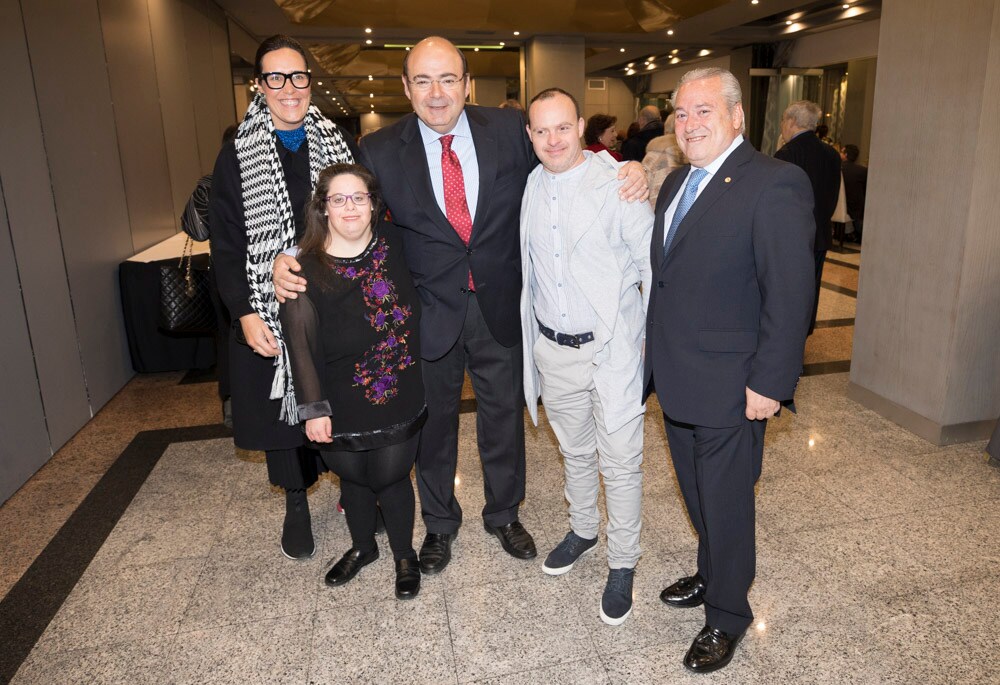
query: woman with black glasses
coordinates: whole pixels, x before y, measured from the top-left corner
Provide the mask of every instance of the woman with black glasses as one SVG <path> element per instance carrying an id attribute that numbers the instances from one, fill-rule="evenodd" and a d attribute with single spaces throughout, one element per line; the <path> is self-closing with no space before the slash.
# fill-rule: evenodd
<path id="1" fill-rule="evenodd" d="M 402 600 L 418 596 L 421 575 L 412 543 L 415 499 L 409 475 L 416 456 L 419 432 L 426 418 L 419 346 L 420 303 L 403 255 L 397 229 L 389 222 L 378 222 L 384 211 L 373 174 L 360 165 L 336 164 L 322 172 L 306 212 L 306 228 L 297 257 L 310 288 L 281 305 L 281 320 L 296 385 L 297 410 L 308 439 L 319 446 L 325 464 L 341 478 L 341 496 L 353 545 L 326 575 L 326 584 L 336 586 L 347 583 L 364 567 L 380 557 L 375 539 L 377 503 L 381 509 L 396 567 L 395 595 Z"/>
<path id="2" fill-rule="evenodd" d="M 238 448 L 265 451 L 269 481 L 286 491 L 286 509 L 280 548 L 289 559 L 310 558 L 315 552 L 306 489 L 315 483 L 322 465 L 315 450 L 305 447 L 294 400 L 295 380 L 290 370 L 270 274 L 275 255 L 296 243 L 305 230 L 303 211 L 321 170 L 336 162 L 353 162 L 358 153 L 351 137 L 310 105 L 310 76 L 303 47 L 289 36 L 275 35 L 262 42 L 254 59 L 258 92 L 239 127 L 234 143 L 223 146 L 216 163 L 209 211 L 212 228 L 211 246 L 220 294 L 233 320 L 229 344 L 234 441 Z"/>

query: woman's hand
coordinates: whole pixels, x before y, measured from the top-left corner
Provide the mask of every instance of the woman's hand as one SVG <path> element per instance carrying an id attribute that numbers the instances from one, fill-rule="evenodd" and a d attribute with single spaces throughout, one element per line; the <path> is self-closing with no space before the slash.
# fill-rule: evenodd
<path id="1" fill-rule="evenodd" d="M 305 422 L 305 430 L 307 438 L 313 442 L 320 443 L 328 443 L 332 442 L 332 425 L 330 417 L 320 417 L 318 418 L 310 419 Z"/>
<path id="2" fill-rule="evenodd" d="M 255 312 L 241 317 L 240 322 L 245 339 L 252 350 L 259 355 L 266 357 L 275 357 L 280 353 L 275 337 L 269 328 Z"/>

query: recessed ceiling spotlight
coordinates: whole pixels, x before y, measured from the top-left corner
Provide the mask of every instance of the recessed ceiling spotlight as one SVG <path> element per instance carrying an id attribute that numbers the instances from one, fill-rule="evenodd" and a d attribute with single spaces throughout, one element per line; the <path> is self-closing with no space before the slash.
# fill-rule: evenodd
<path id="1" fill-rule="evenodd" d="M 371 34 L 372 33 L 372 29 L 370 27 L 366 27 L 365 29 L 365 33 L 367 34 Z"/>
<path id="2" fill-rule="evenodd" d="M 501 47 L 505 46 L 505 42 L 501 41 L 500 40 L 499 44 Z"/>
<path id="3" fill-rule="evenodd" d="M 667 35 L 668 35 L 672 36 L 674 33 L 675 32 L 671 29 L 667 31 Z"/>
<path id="4" fill-rule="evenodd" d="M 410 51 L 411 48 L 410 47 L 406 47 L 406 51 Z"/>
<path id="5" fill-rule="evenodd" d="M 373 92 L 372 94 L 371 92 L 369 95 L 370 98 L 373 98 L 374 96 Z"/>
<path id="6" fill-rule="evenodd" d="M 647 70 L 651 70 L 656 68 L 655 64 L 648 64 L 647 66 Z"/>
<path id="7" fill-rule="evenodd" d="M 699 56 L 703 57 L 708 55 L 711 54 L 711 50 L 707 49 L 703 49 L 699 52 Z"/>
<path id="8" fill-rule="evenodd" d="M 479 52 L 481 48 L 477 47 L 475 48 L 474 49 L 475 52 Z"/>
<path id="9" fill-rule="evenodd" d="M 790 26 L 793 22 L 790 20 L 786 20 L 786 25 Z"/>
<path id="10" fill-rule="evenodd" d="M 626 66 L 629 68 L 632 68 L 634 65 L 634 63 L 630 63 Z"/>
<path id="11" fill-rule="evenodd" d="M 372 44 L 372 40 L 370 39 L 368 39 L 365 41 L 366 45 L 370 45 Z"/>
<path id="12" fill-rule="evenodd" d="M 620 48 L 620 53 L 623 53 L 627 50 L 624 48 Z"/>
<path id="13" fill-rule="evenodd" d="M 679 51 L 680 50 L 676 48 L 671 51 L 671 54 L 677 54 Z"/>
<path id="14" fill-rule="evenodd" d="M 681 60 L 680 58 L 675 56 L 670 61 L 671 64 L 676 64 L 682 61 Z"/>
<path id="15" fill-rule="evenodd" d="M 849 9 L 850 7 L 850 5 L 845 3 L 842 7 L 844 9 Z"/>
<path id="16" fill-rule="evenodd" d="M 513 34 L 515 36 L 519 36 L 520 34 L 520 32 L 518 31 L 514 31 Z"/>
<path id="17" fill-rule="evenodd" d="M 331 91 L 327 90 L 324 92 L 328 95 L 331 93 L 329 92 Z"/>
<path id="18" fill-rule="evenodd" d="M 318 81 L 318 85 L 321 86 L 323 85 L 322 81 Z"/>
<path id="19" fill-rule="evenodd" d="M 629 69 L 626 71 L 626 75 L 631 76 L 632 74 L 633 76 L 635 72 L 633 69 Z"/>
<path id="20" fill-rule="evenodd" d="M 757 5 L 759 2 L 759 0 L 751 0 L 751 4 L 753 5 Z"/>
<path id="21" fill-rule="evenodd" d="M 368 80 L 371 81 L 373 81 L 373 75 L 369 74 L 368 76 Z"/>

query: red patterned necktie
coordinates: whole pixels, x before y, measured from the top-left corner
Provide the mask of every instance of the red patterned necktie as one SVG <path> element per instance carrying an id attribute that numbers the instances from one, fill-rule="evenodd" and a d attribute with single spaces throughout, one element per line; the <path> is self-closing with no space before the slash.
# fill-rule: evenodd
<path id="1" fill-rule="evenodd" d="M 454 135 L 449 134 L 441 137 L 442 155 L 441 159 L 446 215 L 449 221 L 458 235 L 467 246 L 470 242 L 473 224 L 467 202 L 463 172 L 458 156 L 451 148 Z M 472 275 L 470 270 L 469 279 L 469 289 L 474 290 Z"/>

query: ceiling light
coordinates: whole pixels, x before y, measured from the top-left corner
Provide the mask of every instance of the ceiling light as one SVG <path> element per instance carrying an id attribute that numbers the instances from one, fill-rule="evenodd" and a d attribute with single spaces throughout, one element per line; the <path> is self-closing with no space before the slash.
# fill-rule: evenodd
<path id="1" fill-rule="evenodd" d="M 328 95 L 331 93 L 329 92 L 331 91 L 327 90 L 324 92 Z"/>
<path id="2" fill-rule="evenodd" d="M 630 62 L 627 66 L 628 68 L 632 68 L 634 65 L 635 64 Z"/>
<path id="3" fill-rule="evenodd" d="M 786 20 L 785 24 L 790 26 L 793 22 L 790 20 Z"/>
<path id="4" fill-rule="evenodd" d="M 373 81 L 373 75 L 369 74 L 368 76 L 368 80 L 371 81 Z"/>
<path id="5" fill-rule="evenodd" d="M 671 64 L 676 64 L 682 61 L 681 60 L 680 58 L 675 56 L 670 61 Z"/>
<path id="6" fill-rule="evenodd" d="M 372 29 L 368 27 L 365 28 L 365 32 L 366 34 L 370 34 L 372 33 Z"/>
<path id="7" fill-rule="evenodd" d="M 519 36 L 520 34 L 520 32 L 518 31 L 514 31 L 513 34 L 515 36 Z"/>
<path id="8" fill-rule="evenodd" d="M 651 63 L 647 60 L 643 62 L 644 66 L 647 66 Z"/>
<path id="9" fill-rule="evenodd" d="M 635 74 L 635 72 L 633 69 L 629 69 L 626 71 L 626 75 L 630 76 Z"/>
<path id="10" fill-rule="evenodd" d="M 475 47 L 474 50 L 476 52 L 477 52 L 481 49 L 479 47 Z"/>
<path id="11" fill-rule="evenodd" d="M 499 44 L 501 47 L 505 46 L 505 42 L 501 41 L 500 40 Z"/>
<path id="12" fill-rule="evenodd" d="M 321 86 L 323 85 L 322 81 L 318 81 L 318 85 Z"/>
<path id="13" fill-rule="evenodd" d="M 656 68 L 656 65 L 654 64 L 648 64 L 647 66 L 647 70 L 651 70 Z"/>
<path id="14" fill-rule="evenodd" d="M 703 49 L 699 52 L 699 56 L 703 56 L 701 57 L 707 56 L 711 54 L 711 50 L 707 49 Z"/>
<path id="15" fill-rule="evenodd" d="M 671 37 L 674 33 L 675 32 L 671 29 L 667 31 L 667 35 L 671 35 Z"/>
<path id="16" fill-rule="evenodd" d="M 366 45 L 370 45 L 372 44 L 372 40 L 371 39 L 367 39 L 365 42 Z"/>
<path id="17" fill-rule="evenodd" d="M 753 5 L 757 5 L 759 1 L 760 0 L 751 0 L 751 4 Z"/>
<path id="18" fill-rule="evenodd" d="M 374 96 L 373 92 L 372 94 L 371 92 L 369 95 L 370 98 L 373 98 Z"/>
<path id="19" fill-rule="evenodd" d="M 845 9 L 849 9 L 850 7 L 850 5 L 849 4 L 845 4 L 841 6 L 843 7 L 841 8 Z"/>
<path id="20" fill-rule="evenodd" d="M 620 53 L 623 53 L 627 50 L 624 48 L 620 48 Z"/>

